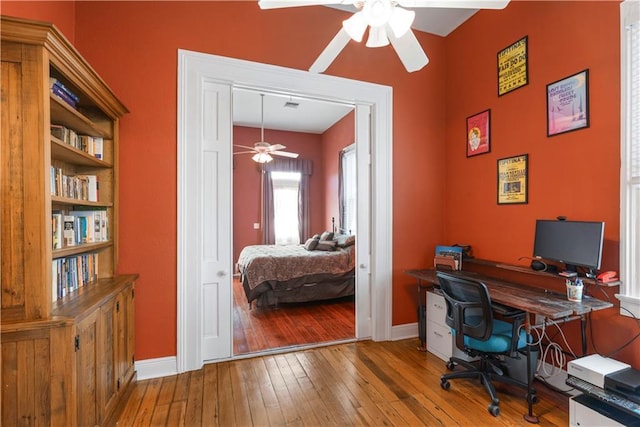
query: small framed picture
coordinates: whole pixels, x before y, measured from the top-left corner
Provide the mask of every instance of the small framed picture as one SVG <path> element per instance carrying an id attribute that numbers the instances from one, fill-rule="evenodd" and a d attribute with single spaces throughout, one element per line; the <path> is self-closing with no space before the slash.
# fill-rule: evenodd
<path id="1" fill-rule="evenodd" d="M 490 152 L 491 145 L 490 136 L 490 109 L 486 110 L 471 116 L 466 119 L 466 153 L 467 157 L 473 156 Z"/>
<path id="2" fill-rule="evenodd" d="M 586 69 L 576 74 L 567 77 L 547 85 L 547 135 L 548 137 L 589 127 L 589 93 L 588 89 L 589 81 L 589 70 Z"/>
<path id="3" fill-rule="evenodd" d="M 501 96 L 528 84 L 528 36 L 524 37 L 497 53 L 498 77 L 498 96 Z"/>
<path id="4" fill-rule="evenodd" d="M 499 159 L 497 167 L 497 204 L 526 204 L 528 201 L 528 154 Z"/>

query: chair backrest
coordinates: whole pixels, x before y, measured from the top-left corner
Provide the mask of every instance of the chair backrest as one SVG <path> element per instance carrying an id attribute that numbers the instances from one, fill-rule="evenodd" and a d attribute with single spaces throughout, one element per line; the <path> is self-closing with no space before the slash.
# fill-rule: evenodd
<path id="1" fill-rule="evenodd" d="M 486 285 L 480 281 L 463 278 L 437 271 L 437 275 L 447 306 L 445 322 L 456 332 L 456 344 L 458 348 L 464 349 L 463 336 L 468 336 L 479 340 L 486 341 L 491 337 L 493 329 L 493 317 L 490 297 Z"/>

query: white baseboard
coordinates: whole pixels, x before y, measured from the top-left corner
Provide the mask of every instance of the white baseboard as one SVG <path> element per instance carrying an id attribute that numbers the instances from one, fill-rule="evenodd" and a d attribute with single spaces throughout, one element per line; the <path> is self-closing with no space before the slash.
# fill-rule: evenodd
<path id="1" fill-rule="evenodd" d="M 177 360 L 176 356 L 168 356 L 170 357 L 165 357 L 153 359 L 148 359 L 135 362 L 135 367 L 137 374 L 137 380 L 143 380 L 167 376 L 173 375 L 177 375 Z"/>
<path id="2" fill-rule="evenodd" d="M 391 340 L 394 341 L 412 338 L 418 338 L 418 324 L 416 321 L 415 323 L 392 326 L 391 333 Z"/>

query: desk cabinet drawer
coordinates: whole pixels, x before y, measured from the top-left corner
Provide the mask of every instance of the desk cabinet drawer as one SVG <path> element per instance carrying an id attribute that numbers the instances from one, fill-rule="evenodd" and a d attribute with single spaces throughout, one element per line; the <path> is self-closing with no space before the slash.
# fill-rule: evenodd
<path id="1" fill-rule="evenodd" d="M 427 350 L 442 359 L 448 361 L 452 354 L 452 344 L 453 344 L 451 331 L 449 327 L 430 321 L 427 324 L 427 335 L 426 339 L 427 343 Z"/>
<path id="2" fill-rule="evenodd" d="M 446 305 L 444 297 L 442 295 L 431 292 L 427 292 L 427 320 L 429 321 L 436 322 L 442 325 L 445 325 Z"/>

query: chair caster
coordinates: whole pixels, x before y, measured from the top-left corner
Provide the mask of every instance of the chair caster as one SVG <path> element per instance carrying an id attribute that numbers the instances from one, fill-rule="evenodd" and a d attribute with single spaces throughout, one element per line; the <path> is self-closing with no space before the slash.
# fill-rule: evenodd
<path id="1" fill-rule="evenodd" d="M 441 382 L 440 384 L 442 389 L 445 390 L 449 390 L 450 388 L 450 383 L 449 381 L 445 379 L 446 380 L 441 380 Z"/>
<path id="2" fill-rule="evenodd" d="M 499 406 L 492 403 L 488 407 L 488 411 L 492 416 L 496 417 L 499 415 L 500 411 L 500 410 Z"/>
<path id="3" fill-rule="evenodd" d="M 446 364 L 446 368 L 449 370 L 454 370 L 456 365 L 454 362 L 450 361 L 449 360 Z"/>

